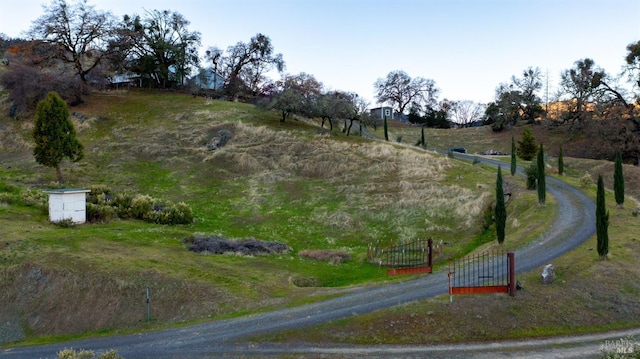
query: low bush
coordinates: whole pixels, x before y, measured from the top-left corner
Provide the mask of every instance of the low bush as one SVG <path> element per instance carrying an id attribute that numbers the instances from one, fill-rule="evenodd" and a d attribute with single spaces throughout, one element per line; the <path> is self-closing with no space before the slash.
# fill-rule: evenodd
<path id="1" fill-rule="evenodd" d="M 175 204 L 168 201 L 160 200 L 148 195 L 133 195 L 126 193 L 114 195 L 105 190 L 88 197 L 87 212 L 87 219 L 91 222 L 107 222 L 116 217 L 123 219 L 127 219 L 132 218 L 146 221 L 151 223 L 171 225 L 184 224 L 188 224 L 192 223 L 194 218 L 192 210 L 186 203 L 182 202 Z"/>
<path id="2" fill-rule="evenodd" d="M 48 196 L 41 190 L 29 189 L 25 189 L 27 190 L 22 191 L 21 196 L 22 203 L 27 206 L 30 206 L 42 208 L 47 208 Z"/>
<path id="3" fill-rule="evenodd" d="M 302 275 L 297 275 L 292 277 L 291 278 L 291 283 L 296 286 L 299 287 L 315 287 L 319 286 L 318 280 L 316 278 L 308 276 Z"/>
<path id="4" fill-rule="evenodd" d="M 490 226 L 494 223 L 495 219 L 495 201 L 493 202 L 488 203 L 483 212 L 482 230 L 485 231 L 490 228 Z"/>
<path id="5" fill-rule="evenodd" d="M 75 225 L 74 221 L 70 218 L 67 218 L 54 222 L 53 223 L 58 226 L 64 228 L 71 228 L 75 226 Z"/>
<path id="6" fill-rule="evenodd" d="M 587 188 L 592 186 L 593 184 L 593 179 L 590 173 L 587 172 L 587 173 L 580 178 L 580 186 L 583 188 Z"/>
<path id="7" fill-rule="evenodd" d="M 10 205 L 15 204 L 19 202 L 18 196 L 15 195 L 11 193 L 0 192 L 0 203 L 2 203 Z"/>
<path id="8" fill-rule="evenodd" d="M 0 193 L 11 193 L 16 194 L 20 192 L 20 189 L 17 187 L 10 184 L 4 182 L 0 182 Z"/>
<path id="9" fill-rule="evenodd" d="M 148 214 L 153 210 L 154 199 L 150 196 L 146 195 L 140 195 L 133 198 L 131 205 L 131 214 L 132 218 L 145 220 L 148 218 Z"/>
<path id="10" fill-rule="evenodd" d="M 81 349 L 82 350 L 77 351 L 73 349 L 63 349 L 57 353 L 57 359 L 92 359 L 96 358 L 94 351 Z M 102 354 L 97 357 L 97 359 L 125 359 L 118 354 L 116 350 L 112 349 Z"/>
<path id="11" fill-rule="evenodd" d="M 114 207 L 107 205 L 103 205 L 91 203 L 86 203 L 86 218 L 87 222 L 94 223 L 107 223 L 118 216 Z"/>
<path id="12" fill-rule="evenodd" d="M 537 177 L 538 176 L 537 171 L 537 165 L 535 162 L 531 162 L 530 166 L 529 166 L 525 169 L 526 181 L 526 186 L 528 190 L 534 190 L 536 189 Z"/>

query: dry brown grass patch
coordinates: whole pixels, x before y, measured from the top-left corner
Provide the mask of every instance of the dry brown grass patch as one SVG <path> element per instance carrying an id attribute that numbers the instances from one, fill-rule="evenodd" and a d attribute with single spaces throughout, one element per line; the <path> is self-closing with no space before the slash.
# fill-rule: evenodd
<path id="1" fill-rule="evenodd" d="M 333 264 L 338 264 L 342 262 L 350 260 L 351 256 L 347 253 L 340 251 L 330 250 L 326 249 L 324 250 L 303 250 L 298 253 L 300 257 L 308 258 L 321 261 L 327 261 Z"/>

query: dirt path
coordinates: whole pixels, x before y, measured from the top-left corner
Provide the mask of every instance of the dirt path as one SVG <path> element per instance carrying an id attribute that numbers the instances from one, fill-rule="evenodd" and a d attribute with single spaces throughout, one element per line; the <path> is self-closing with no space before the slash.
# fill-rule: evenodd
<path id="1" fill-rule="evenodd" d="M 306 327 L 448 293 L 447 274 L 442 271 L 410 281 L 381 286 L 364 287 L 338 298 L 294 308 L 234 319 L 218 321 L 184 328 L 141 334 L 100 338 L 42 346 L 9 348 L 0 352 L 0 357 L 15 358 L 54 358 L 57 351 L 68 347 L 92 349 L 97 353 L 113 348 L 126 358 L 230 357 L 277 357 L 285 353 L 294 354 L 298 357 L 322 358 L 361 357 L 423 357 L 429 353 L 440 357 L 451 358 L 487 355 L 495 358 L 500 353 L 507 353 L 511 358 L 517 353 L 528 353 L 535 341 L 511 342 L 455 346 L 400 347 L 388 346 L 352 346 L 320 347 L 316 346 L 261 343 L 245 344 L 247 339 L 255 336 Z M 576 189 L 553 178 L 547 177 L 547 189 L 557 200 L 560 215 L 545 234 L 525 247 L 516 251 L 516 272 L 534 269 L 571 250 L 590 238 L 595 232 L 595 206 L 592 200 Z M 581 358 L 597 355 L 596 343 L 588 346 L 574 345 Z M 547 353 L 540 358 L 569 358 L 556 353 L 543 351 L 534 345 L 535 353 Z M 558 337 L 558 345 L 563 345 L 559 352 L 569 353 L 566 345 L 572 345 Z M 497 165 L 496 160 L 484 159 L 487 163 Z M 578 337 L 574 343 L 585 342 L 584 337 Z M 540 343 L 541 347 L 549 347 L 552 343 Z"/>

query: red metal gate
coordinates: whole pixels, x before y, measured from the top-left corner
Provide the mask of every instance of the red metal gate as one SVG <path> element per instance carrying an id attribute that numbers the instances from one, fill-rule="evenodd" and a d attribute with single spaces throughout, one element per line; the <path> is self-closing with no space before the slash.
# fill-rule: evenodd
<path id="1" fill-rule="evenodd" d="M 410 242 L 403 242 L 393 246 L 381 249 L 370 245 L 367 256 L 370 263 L 392 268 L 387 269 L 387 275 L 423 273 L 432 273 L 433 252 L 432 254 L 433 241 L 432 237 L 427 239 L 422 239 Z"/>
<path id="2" fill-rule="evenodd" d="M 449 263 L 449 292 L 450 296 L 456 294 L 493 293 L 508 293 L 512 296 L 515 296 L 515 255 L 511 252 L 506 253 L 503 251 L 491 251 L 477 254 L 454 260 Z"/>

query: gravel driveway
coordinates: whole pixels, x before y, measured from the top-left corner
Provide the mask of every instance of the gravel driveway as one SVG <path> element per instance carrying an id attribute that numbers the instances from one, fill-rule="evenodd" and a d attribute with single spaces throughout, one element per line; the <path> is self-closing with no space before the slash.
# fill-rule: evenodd
<path id="1" fill-rule="evenodd" d="M 223 320 L 182 328 L 149 333 L 99 338 L 49 345 L 11 348 L 0 351 L 0 356 L 8 358 L 55 358 L 56 352 L 64 348 L 83 348 L 93 350 L 98 353 L 114 348 L 126 359 L 147 358 L 276 357 L 283 355 L 314 358 L 392 357 L 413 358 L 431 356 L 447 358 L 470 357 L 499 357 L 500 352 L 511 357 L 529 357 L 534 354 L 541 358 L 596 357 L 599 346 L 595 343 L 582 345 L 588 337 L 576 337 L 575 356 L 561 356 L 572 355 L 566 346 L 572 344 L 569 339 L 558 338 L 564 346 L 561 350 L 549 348 L 549 343 L 537 341 L 509 342 L 472 345 L 438 346 L 329 346 L 325 347 L 289 344 L 255 343 L 245 344 L 242 340 L 258 335 L 311 326 L 448 293 L 447 273 L 439 272 L 405 282 L 360 288 L 340 297 L 294 308 L 227 320 Z M 543 236 L 515 252 L 517 272 L 527 271 L 541 266 L 566 253 L 587 240 L 595 233 L 595 206 L 592 200 L 576 189 L 551 177 L 547 177 L 547 190 L 557 199 L 559 217 Z M 505 164 L 490 159 L 482 159 L 488 164 Z M 620 333 L 611 333 L 612 339 Z"/>

